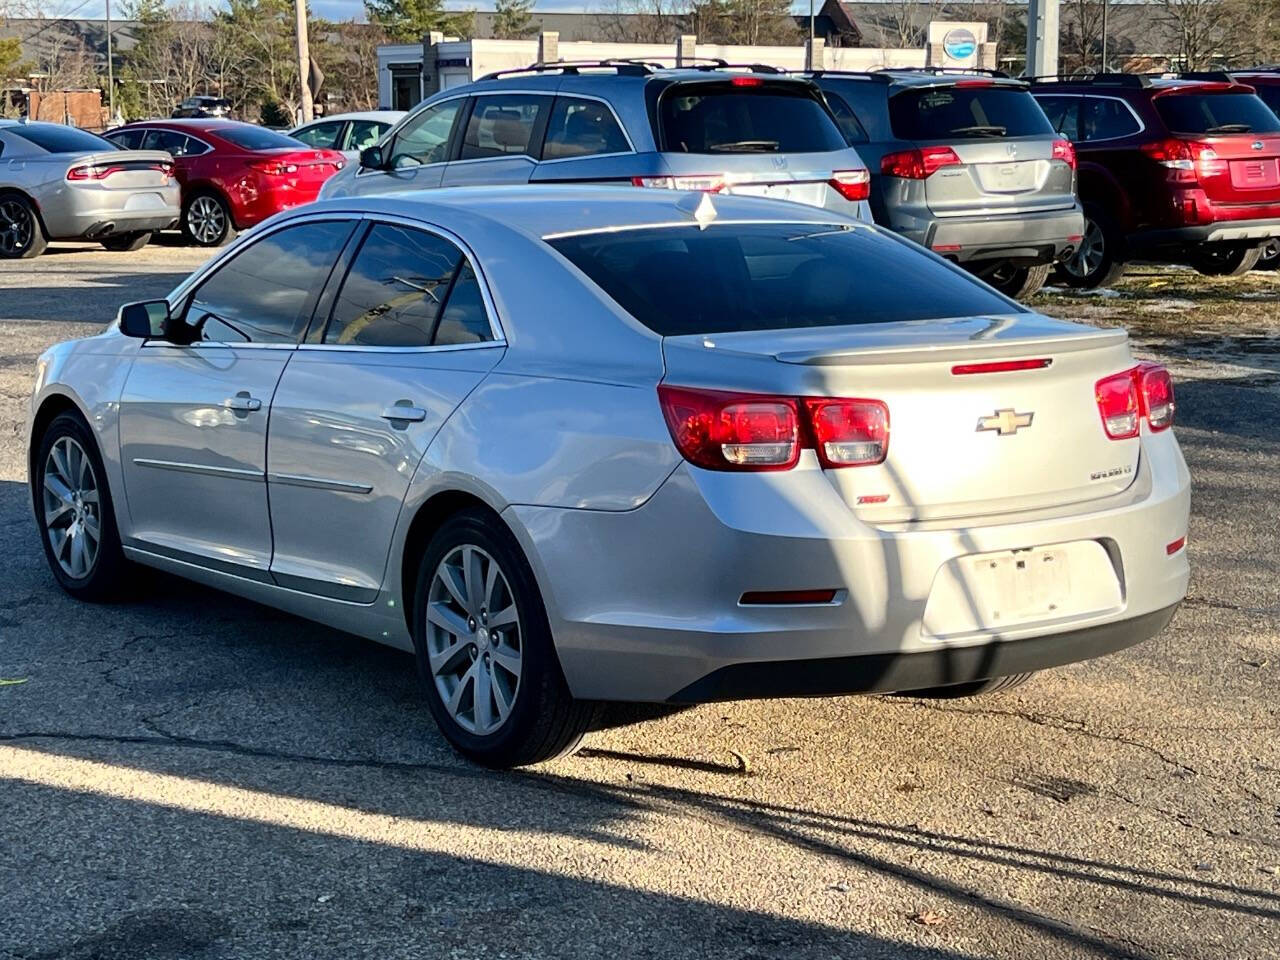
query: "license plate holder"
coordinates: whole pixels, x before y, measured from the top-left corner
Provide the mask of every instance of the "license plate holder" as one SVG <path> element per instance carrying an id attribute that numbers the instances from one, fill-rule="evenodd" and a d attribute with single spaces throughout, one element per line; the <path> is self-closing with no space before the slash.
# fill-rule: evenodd
<path id="1" fill-rule="evenodd" d="M 1014 623 L 1030 619 L 1051 618 L 1066 606 L 1071 596 L 1071 575 L 1068 551 L 1060 547 L 1045 547 L 970 557 L 971 574 L 974 582 L 980 585 L 978 601 L 984 607 L 985 621 L 995 626 L 1004 623 Z"/>

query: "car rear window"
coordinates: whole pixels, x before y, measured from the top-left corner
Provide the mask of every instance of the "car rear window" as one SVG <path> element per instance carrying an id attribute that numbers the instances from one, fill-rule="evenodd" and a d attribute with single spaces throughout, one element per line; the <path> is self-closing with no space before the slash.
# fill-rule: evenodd
<path id="1" fill-rule="evenodd" d="M 246 150 L 266 150 L 286 148 L 295 149 L 306 146 L 302 142 L 286 135 L 260 127 L 245 125 L 212 128 L 212 132 L 223 139 Z"/>
<path id="2" fill-rule="evenodd" d="M 665 151 L 702 154 L 785 153 L 834 151 L 847 148 L 843 138 L 829 114 L 808 88 L 796 83 L 756 83 L 740 86 L 733 82 L 678 84 L 665 91 L 659 101 L 659 140 Z M 735 81 L 758 81 L 757 77 L 739 77 Z"/>
<path id="3" fill-rule="evenodd" d="M 1171 132 L 1195 134 L 1236 133 L 1280 133 L 1280 121 L 1268 106 L 1254 94 L 1236 93 L 1176 93 L 1153 97 L 1153 102 L 1161 118 Z"/>
<path id="4" fill-rule="evenodd" d="M 643 228 L 557 237 L 547 241 L 646 327 L 663 336 L 898 322 L 963 316 L 1025 312 L 956 268 L 909 246 L 906 242 L 864 226 L 842 224 L 746 223 Z"/>
<path id="5" fill-rule="evenodd" d="M 907 140 L 927 140 L 970 137 L 1020 137 L 1055 134 L 1053 128 L 1032 95 L 1025 89 L 982 85 L 970 87 L 956 84 L 907 90 L 890 97 L 889 104 L 891 126 L 896 137 Z"/>
<path id="6" fill-rule="evenodd" d="M 26 140 L 51 153 L 70 153 L 108 151 L 119 149 L 117 145 L 106 139 L 73 127 L 54 124 L 13 124 L 5 128 L 7 132 Z"/>

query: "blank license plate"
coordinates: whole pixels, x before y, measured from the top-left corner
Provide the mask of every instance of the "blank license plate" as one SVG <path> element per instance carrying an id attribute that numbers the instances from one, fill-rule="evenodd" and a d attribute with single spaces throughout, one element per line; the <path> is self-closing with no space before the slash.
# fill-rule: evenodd
<path id="1" fill-rule="evenodd" d="M 970 559 L 973 582 L 980 585 L 978 602 L 986 608 L 987 622 L 994 626 L 1003 623 L 1051 617 L 1067 606 L 1071 592 L 1070 572 L 1067 551 L 1060 548 L 1043 548 L 1008 553 L 984 555 Z"/>

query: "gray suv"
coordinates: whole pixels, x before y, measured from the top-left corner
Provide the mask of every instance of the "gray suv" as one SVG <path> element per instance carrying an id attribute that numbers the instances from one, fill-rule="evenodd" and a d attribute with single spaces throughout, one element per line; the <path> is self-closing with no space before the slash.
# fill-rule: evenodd
<path id="1" fill-rule="evenodd" d="M 821 87 L 848 143 L 856 147 L 871 169 L 871 206 L 876 221 L 964 266 L 1009 296 L 1028 297 L 1043 285 L 1054 263 L 1071 255 L 1083 237 L 1083 213 L 1076 194 L 1075 154 L 1071 143 L 1054 130 L 1024 83 L 996 72 L 953 72 L 925 69 L 895 69 L 865 73 L 806 73 Z"/>
<path id="2" fill-rule="evenodd" d="M 847 145 L 816 84 L 760 65 L 737 67 L 718 61 L 696 67 L 672 68 L 632 61 L 560 62 L 492 74 L 475 82 L 443 91 L 422 103 L 353 164 L 326 182 L 321 199 L 448 186 L 538 183 L 606 183 L 775 197 L 831 209 L 870 222 L 869 172 L 855 149 Z"/>

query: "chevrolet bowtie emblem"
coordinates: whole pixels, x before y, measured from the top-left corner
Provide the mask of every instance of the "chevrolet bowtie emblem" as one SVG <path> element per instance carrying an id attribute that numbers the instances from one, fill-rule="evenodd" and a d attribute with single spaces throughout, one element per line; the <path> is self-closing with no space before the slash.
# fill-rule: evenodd
<path id="1" fill-rule="evenodd" d="M 1019 413 L 1011 409 L 996 410 L 995 415 L 980 417 L 977 424 L 976 432 L 995 431 L 999 436 L 1014 435 L 1020 428 L 1030 427 L 1034 416 L 1033 412 Z"/>

